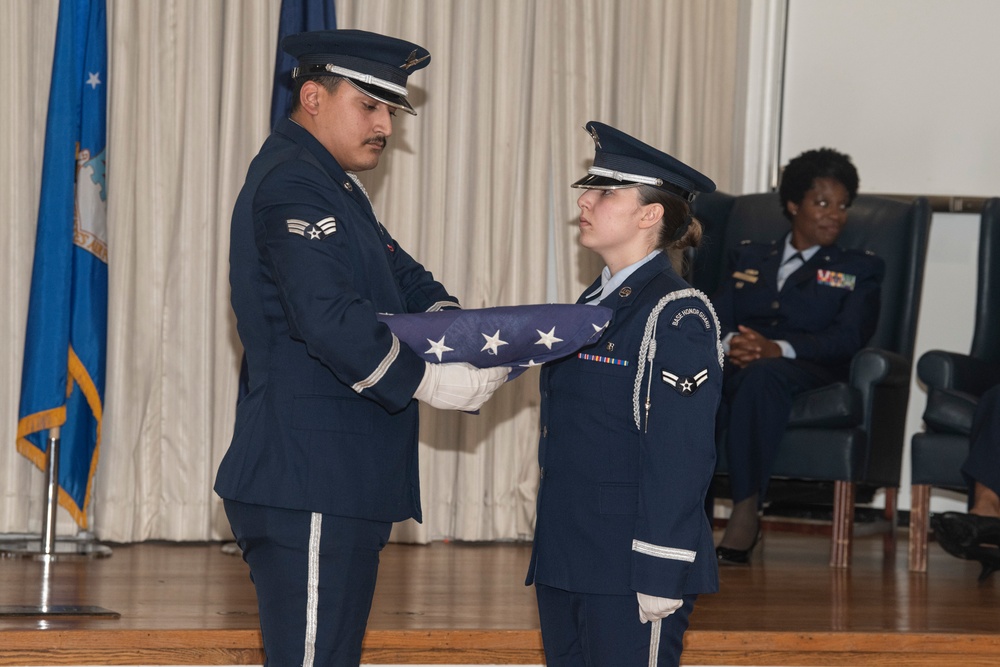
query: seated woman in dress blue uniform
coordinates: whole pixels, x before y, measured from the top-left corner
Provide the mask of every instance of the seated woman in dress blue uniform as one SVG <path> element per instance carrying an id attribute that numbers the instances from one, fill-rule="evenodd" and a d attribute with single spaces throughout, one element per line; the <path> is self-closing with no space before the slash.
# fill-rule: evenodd
<path id="1" fill-rule="evenodd" d="M 607 266 L 578 301 L 612 308 L 611 321 L 600 339 L 574 356 L 544 365 L 541 375 L 540 480 L 533 554 L 526 583 L 535 585 L 547 666 L 678 665 L 688 619 L 698 594 L 718 591 L 718 572 L 711 527 L 702 507 L 715 467 L 714 421 L 721 391 L 723 358 L 717 319 L 708 297 L 689 286 L 674 270 L 666 253 L 697 244 L 702 228 L 689 214 L 689 204 L 697 193 L 715 190 L 712 180 L 672 157 L 600 122 L 586 124 L 597 148 L 590 174 L 573 185 L 586 190 L 580 197 L 580 244 L 598 254 Z"/>
<path id="2" fill-rule="evenodd" d="M 810 389 L 847 379 L 850 361 L 877 330 L 884 261 L 866 252 L 841 248 L 836 244 L 860 185 L 857 171 L 847 155 L 825 148 L 806 152 L 791 160 L 783 172 L 779 193 L 783 212 L 791 222 L 791 231 L 772 243 L 743 243 L 730 260 L 730 276 L 712 298 L 719 316 L 728 360 L 719 415 L 720 433 L 725 430 L 725 446 L 729 464 L 733 510 L 716 554 L 721 562 L 746 563 L 759 537 L 759 508 L 766 492 L 777 445 L 786 427 L 794 396 Z"/>

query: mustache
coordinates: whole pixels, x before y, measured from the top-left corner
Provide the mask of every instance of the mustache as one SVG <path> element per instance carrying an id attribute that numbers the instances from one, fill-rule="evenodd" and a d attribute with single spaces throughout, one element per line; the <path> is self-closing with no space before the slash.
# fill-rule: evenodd
<path id="1" fill-rule="evenodd" d="M 384 150 L 387 144 L 387 136 L 380 134 L 374 136 L 367 139 L 364 143 L 367 145 L 376 145 Z"/>

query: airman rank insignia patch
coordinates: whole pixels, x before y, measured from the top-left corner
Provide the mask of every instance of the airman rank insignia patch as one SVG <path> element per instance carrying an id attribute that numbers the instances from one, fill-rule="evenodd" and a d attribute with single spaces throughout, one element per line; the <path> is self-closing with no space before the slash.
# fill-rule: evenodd
<path id="1" fill-rule="evenodd" d="M 665 370 L 661 371 L 661 377 L 663 382 L 675 388 L 677 392 L 683 396 L 692 396 L 697 390 L 708 378 L 708 369 L 704 369 L 693 376 L 679 376 L 670 372 Z"/>
<path id="2" fill-rule="evenodd" d="M 853 291 L 855 287 L 856 279 L 855 275 L 832 271 L 817 269 L 817 283 L 826 285 L 837 288 L 845 289 Z"/>
<path id="3" fill-rule="evenodd" d="M 308 239 L 315 239 L 320 240 L 335 233 L 337 229 L 335 217 L 329 216 L 315 223 L 310 223 L 302 220 L 294 219 L 290 219 L 286 220 L 286 225 L 289 232 L 302 236 Z"/>

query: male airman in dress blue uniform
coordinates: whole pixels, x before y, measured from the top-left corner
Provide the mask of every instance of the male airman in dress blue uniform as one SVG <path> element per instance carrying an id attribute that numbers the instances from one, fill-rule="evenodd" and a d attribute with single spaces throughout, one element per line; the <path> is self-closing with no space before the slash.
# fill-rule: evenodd
<path id="1" fill-rule="evenodd" d="M 417 399 L 443 409 L 475 411 L 505 379 L 507 368 L 479 370 L 464 364 L 427 364 L 377 319 L 377 313 L 411 313 L 458 307 L 458 301 L 395 241 L 377 217 L 355 172 L 375 168 L 391 133 L 395 109 L 414 112 L 405 95 L 408 74 L 429 64 L 429 52 L 408 42 L 359 30 L 308 32 L 286 38 L 282 48 L 298 59 L 290 118 L 279 121 L 251 165 L 233 213 L 230 250 L 232 302 L 249 372 L 249 392 L 238 404 L 234 436 L 215 482 L 256 587 L 267 665 L 357 665 L 375 583 L 379 553 L 388 538 L 392 522 L 421 517 L 417 457 Z"/>

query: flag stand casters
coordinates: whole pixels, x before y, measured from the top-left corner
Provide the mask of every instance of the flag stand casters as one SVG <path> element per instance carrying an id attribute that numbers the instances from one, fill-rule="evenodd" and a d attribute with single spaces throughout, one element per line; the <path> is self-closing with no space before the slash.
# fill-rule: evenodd
<path id="1" fill-rule="evenodd" d="M 29 558 L 43 562 L 85 560 L 109 557 L 112 553 L 109 547 L 97 543 L 90 537 L 56 538 L 56 514 L 58 506 L 59 484 L 58 480 L 60 431 L 58 427 L 51 427 L 49 431 L 47 454 L 47 480 L 44 507 L 43 531 L 40 538 L 26 537 L 4 542 L 0 549 L 0 558 Z"/>

